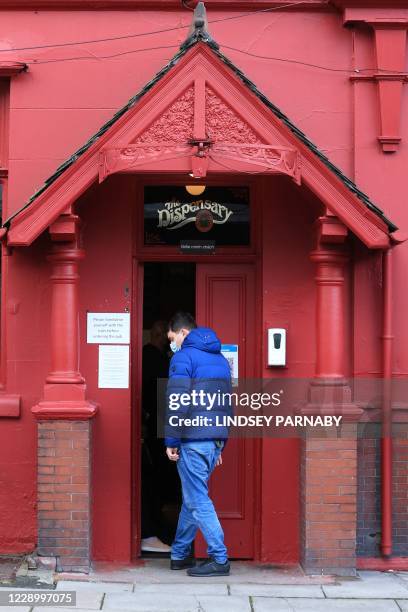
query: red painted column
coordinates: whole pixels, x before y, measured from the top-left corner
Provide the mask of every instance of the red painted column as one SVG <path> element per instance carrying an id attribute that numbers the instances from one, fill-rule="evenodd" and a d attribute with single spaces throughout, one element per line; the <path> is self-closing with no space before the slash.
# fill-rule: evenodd
<path id="1" fill-rule="evenodd" d="M 344 266 L 350 257 L 337 246 L 331 248 L 327 246 L 310 252 L 310 259 L 316 263 L 316 274 L 315 278 L 317 291 L 316 296 L 316 330 L 317 342 L 316 369 L 315 378 L 320 379 L 328 379 L 332 382 L 336 380 L 344 381 L 344 335 L 345 331 L 344 322 L 345 318 L 344 299 Z"/>
<path id="2" fill-rule="evenodd" d="M 52 251 L 46 259 L 52 263 L 52 272 L 51 276 L 52 288 L 51 335 L 51 355 L 52 369 L 46 379 L 47 383 L 83 383 L 84 379 L 78 369 L 78 346 L 79 332 L 78 309 L 78 282 L 79 278 L 78 267 L 80 260 L 84 258 L 85 252 L 73 243 L 58 243 L 53 245 Z"/>
<path id="3" fill-rule="evenodd" d="M 91 551 L 91 478 L 92 452 L 92 418 L 96 414 L 98 406 L 86 398 L 86 383 L 79 370 L 78 266 L 86 253 L 78 245 L 78 232 L 79 218 L 71 214 L 61 216 L 50 228 L 53 245 L 47 258 L 51 263 L 52 300 L 50 325 L 51 333 L 51 370 L 46 378 L 43 399 L 31 409 L 38 421 L 38 555 L 56 557 L 58 571 L 89 571 Z"/>
<path id="4" fill-rule="evenodd" d="M 316 433 L 313 427 L 307 428 L 301 442 L 301 548 L 300 552 L 301 562 L 306 573 L 356 575 L 357 463 L 357 430 L 356 419 L 361 413 L 361 409 L 351 403 L 351 390 L 345 377 L 345 323 L 346 319 L 345 272 L 349 256 L 344 244 L 348 230 L 340 231 L 342 224 L 333 217 L 322 217 L 317 222 L 317 246 L 309 255 L 316 264 L 316 365 L 314 378 L 310 384 L 308 402 L 300 412 L 309 415 L 321 415 L 328 414 L 342 417 L 340 433 L 335 430 Z"/>

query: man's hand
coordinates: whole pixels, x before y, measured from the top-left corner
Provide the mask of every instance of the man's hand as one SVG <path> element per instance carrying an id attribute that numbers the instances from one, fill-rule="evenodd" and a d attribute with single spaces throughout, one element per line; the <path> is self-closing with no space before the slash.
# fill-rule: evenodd
<path id="1" fill-rule="evenodd" d="M 179 458 L 179 452 L 177 447 L 166 447 L 166 453 L 168 457 L 171 461 L 177 461 Z"/>
<path id="2" fill-rule="evenodd" d="M 221 452 L 217 460 L 215 465 L 217 466 L 222 465 L 222 455 Z"/>

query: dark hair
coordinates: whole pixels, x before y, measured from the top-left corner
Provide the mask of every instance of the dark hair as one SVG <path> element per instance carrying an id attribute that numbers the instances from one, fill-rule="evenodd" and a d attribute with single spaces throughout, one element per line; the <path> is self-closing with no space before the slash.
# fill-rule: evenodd
<path id="1" fill-rule="evenodd" d="M 177 332 L 184 328 L 190 330 L 196 328 L 197 326 L 196 322 L 193 316 L 189 312 L 177 311 L 172 317 L 169 322 L 168 327 L 169 331 Z"/>

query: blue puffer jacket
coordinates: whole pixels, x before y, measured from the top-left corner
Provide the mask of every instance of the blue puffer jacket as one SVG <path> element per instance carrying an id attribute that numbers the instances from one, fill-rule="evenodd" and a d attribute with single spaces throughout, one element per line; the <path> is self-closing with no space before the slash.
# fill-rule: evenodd
<path id="1" fill-rule="evenodd" d="M 211 439 L 223 440 L 225 446 L 228 435 L 228 426 L 219 425 L 224 416 L 232 416 L 232 404 L 230 396 L 222 396 L 232 392 L 230 367 L 228 361 L 220 352 L 221 346 L 220 340 L 212 329 L 204 327 L 198 327 L 191 330 L 184 340 L 179 351 L 174 354 L 170 362 L 169 377 L 166 394 L 165 446 L 170 447 L 179 447 L 182 439 L 196 440 Z M 195 425 L 184 424 L 182 418 L 207 417 L 205 424 Z M 188 394 L 183 402 L 180 394 L 184 393 Z M 169 422 L 169 417 L 176 417 L 173 422 Z"/>

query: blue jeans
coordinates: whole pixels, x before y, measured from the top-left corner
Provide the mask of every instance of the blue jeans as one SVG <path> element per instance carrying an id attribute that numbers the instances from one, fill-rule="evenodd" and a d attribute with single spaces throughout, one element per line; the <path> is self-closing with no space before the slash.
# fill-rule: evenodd
<path id="1" fill-rule="evenodd" d="M 205 441 L 201 440 L 186 440 L 181 442 L 177 467 L 182 487 L 182 504 L 175 537 L 171 549 L 171 559 L 184 559 L 190 553 L 191 545 L 196 535 L 198 527 L 202 533 L 207 543 L 207 553 L 219 563 L 224 563 L 228 560 L 227 551 L 224 542 L 224 534 L 213 504 L 208 494 L 208 481 L 222 449 L 216 445 L 214 440 Z"/>

